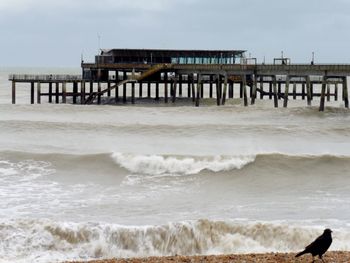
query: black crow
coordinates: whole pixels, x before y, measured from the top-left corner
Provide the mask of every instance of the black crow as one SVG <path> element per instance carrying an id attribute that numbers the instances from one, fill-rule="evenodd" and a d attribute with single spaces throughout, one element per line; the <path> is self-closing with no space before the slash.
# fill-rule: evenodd
<path id="1" fill-rule="evenodd" d="M 327 251 L 330 246 L 332 242 L 332 238 L 331 233 L 333 232 L 329 229 L 325 229 L 322 235 L 320 236 L 314 241 L 305 248 L 305 250 L 297 254 L 296 257 L 298 257 L 304 254 L 310 253 L 313 257 L 313 263 L 314 261 L 314 257 L 318 255 L 320 259 L 324 262 L 323 257 L 322 259 L 323 254 Z"/>

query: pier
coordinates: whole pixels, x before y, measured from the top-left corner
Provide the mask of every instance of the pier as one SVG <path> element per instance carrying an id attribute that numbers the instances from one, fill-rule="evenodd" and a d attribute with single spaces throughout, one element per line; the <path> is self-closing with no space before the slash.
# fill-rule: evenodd
<path id="1" fill-rule="evenodd" d="M 215 100 L 218 106 L 223 105 L 230 99 L 240 98 L 244 107 L 254 103 L 259 99 L 270 99 L 274 107 L 288 107 L 289 100 L 305 100 L 305 105 L 312 105 L 316 97 L 320 112 L 324 110 L 327 101 L 334 100 L 342 100 L 346 108 L 349 108 L 347 78 L 350 74 L 350 65 L 291 64 L 289 58 L 276 59 L 274 64 L 256 64 L 254 59 L 248 59 L 243 56 L 245 51 L 169 50 L 146 50 L 115 49 L 111 50 L 102 50 L 100 55 L 96 56 L 94 63 L 81 63 L 82 75 L 23 75 L 11 74 L 8 79 L 12 82 L 12 103 L 16 104 L 16 83 L 28 83 L 30 88 L 30 103 L 41 103 L 44 96 L 49 103 L 67 103 L 67 97 L 72 104 L 101 104 L 105 98 L 110 103 L 135 104 L 137 99 L 142 98 L 152 99 L 166 103 L 175 103 L 178 98 L 188 98 L 196 107 L 200 106 L 202 98 L 208 98 Z"/>

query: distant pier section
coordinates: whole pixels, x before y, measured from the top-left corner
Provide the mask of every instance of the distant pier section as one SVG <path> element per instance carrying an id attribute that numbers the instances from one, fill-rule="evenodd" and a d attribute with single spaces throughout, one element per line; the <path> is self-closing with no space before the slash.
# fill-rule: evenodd
<path id="1" fill-rule="evenodd" d="M 327 65 L 315 64 L 291 64 L 290 59 L 282 57 L 274 59 L 274 64 L 257 64 L 255 58 L 246 58 L 244 50 L 169 50 L 147 49 L 113 49 L 103 50 L 96 56 L 94 63 L 81 63 L 82 75 L 26 75 L 10 74 L 9 79 L 12 83 L 12 103 L 16 104 L 16 83 L 28 83 L 30 88 L 30 103 L 41 103 L 44 96 L 49 103 L 100 104 L 107 98 L 109 103 L 135 104 L 137 99 L 144 98 L 152 99 L 166 103 L 175 103 L 178 98 L 187 98 L 196 106 L 200 106 L 202 98 L 210 98 L 216 101 L 217 106 L 224 105 L 228 99 L 240 98 L 244 106 L 255 103 L 257 99 L 270 99 L 275 107 L 287 107 L 289 100 L 301 99 L 306 101 L 306 105 L 311 105 L 317 96 L 319 105 L 319 111 L 324 111 L 326 101 L 342 99 L 346 108 L 349 108 L 347 77 L 350 76 L 350 64 L 343 65 L 331 64 Z"/>

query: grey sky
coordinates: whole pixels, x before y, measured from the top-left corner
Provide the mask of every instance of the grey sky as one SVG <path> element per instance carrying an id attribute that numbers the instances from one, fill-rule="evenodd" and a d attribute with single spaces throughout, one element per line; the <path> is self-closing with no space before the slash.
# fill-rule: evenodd
<path id="1" fill-rule="evenodd" d="M 244 49 L 261 62 L 265 55 L 267 64 L 280 55 L 282 51 L 295 62 L 310 62 L 314 50 L 317 63 L 350 63 L 349 45 L 350 39 L 350 1 L 345 0 L 174 0 L 9 0 L 0 0 L 0 66 L 79 66 L 82 52 L 86 61 L 92 61 L 94 56 L 98 51 L 98 33 L 101 37 L 101 48 L 161 48 L 184 49 Z"/>

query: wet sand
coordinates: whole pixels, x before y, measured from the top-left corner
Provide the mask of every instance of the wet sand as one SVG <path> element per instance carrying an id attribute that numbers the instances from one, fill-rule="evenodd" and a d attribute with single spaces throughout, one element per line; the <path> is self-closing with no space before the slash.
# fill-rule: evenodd
<path id="1" fill-rule="evenodd" d="M 295 258 L 295 253 L 267 253 L 265 254 L 224 255 L 210 256 L 183 256 L 161 257 L 140 258 L 124 259 L 95 260 L 91 261 L 85 261 L 91 263 L 138 263 L 151 262 L 164 263 L 177 262 L 200 263 L 204 262 L 215 263 L 227 262 L 248 263 L 257 263 L 255 262 L 264 263 L 288 263 L 292 262 L 301 263 L 312 263 L 312 257 L 310 254 L 304 255 L 298 258 Z M 323 258 L 326 263 L 350 263 L 350 252 L 342 252 L 327 252 Z M 317 256 L 315 263 L 322 262 Z M 84 262 L 84 261 L 80 261 L 79 263 Z M 73 263 L 77 263 L 79 262 L 70 262 Z"/>

